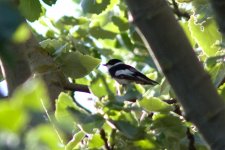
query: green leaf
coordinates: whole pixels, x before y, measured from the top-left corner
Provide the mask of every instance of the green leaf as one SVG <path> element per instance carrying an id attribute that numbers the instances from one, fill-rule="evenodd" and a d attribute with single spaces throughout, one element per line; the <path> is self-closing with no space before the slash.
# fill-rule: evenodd
<path id="1" fill-rule="evenodd" d="M 111 18 L 113 22 L 116 26 L 119 26 L 117 27 L 121 30 L 119 31 L 124 31 L 128 30 L 129 26 L 129 24 L 126 18 L 117 16 L 114 16 Z"/>
<path id="2" fill-rule="evenodd" d="M 101 115 L 97 114 L 92 115 L 90 114 L 89 114 L 81 108 L 79 107 L 74 103 L 72 98 L 68 95 L 64 93 L 61 93 L 59 96 L 58 100 L 56 102 L 56 109 L 55 113 L 56 119 L 66 126 L 66 127 L 71 129 L 72 131 L 74 123 L 76 124 L 74 125 L 79 125 L 79 128 L 88 133 L 93 133 L 93 129 L 98 128 L 102 128 L 100 127 L 104 124 L 104 120 Z"/>
<path id="3" fill-rule="evenodd" d="M 0 128 L 1 132 L 3 130 L 14 132 L 21 132 L 26 125 L 29 119 L 28 119 L 29 117 L 27 113 L 21 107 L 17 105 L 14 105 L 12 101 L 11 104 L 9 100 L 8 102 L 1 101 L 0 104 Z"/>
<path id="4" fill-rule="evenodd" d="M 109 77 L 105 77 L 101 75 L 99 75 L 91 81 L 90 88 L 93 94 L 98 97 L 100 98 L 107 95 L 112 95 L 116 94 L 116 92 L 115 81 L 114 81 Z"/>
<path id="5" fill-rule="evenodd" d="M 209 19 L 203 24 L 202 25 L 198 24 L 195 23 L 194 17 L 191 17 L 191 18 L 188 25 L 192 36 L 195 40 L 197 44 L 201 47 L 204 53 L 208 56 L 215 56 L 217 51 L 221 50 L 219 45 L 222 40 L 222 36 L 221 35 L 218 31 L 218 29 L 214 20 L 213 19 Z"/>
<path id="6" fill-rule="evenodd" d="M 34 113 L 38 114 L 36 113 L 44 112 L 43 104 L 48 110 L 49 104 L 48 97 L 46 91 L 44 84 L 44 83 L 39 80 L 29 80 L 17 89 L 16 90 L 13 94 L 11 98 L 4 101 L 0 101 L 0 129 L 2 129 L 14 132 L 21 132 L 26 126 L 30 118 L 28 117 Z"/>
<path id="7" fill-rule="evenodd" d="M 96 0 L 82 0 L 81 5 L 82 9 L 84 13 L 94 13 L 99 14 L 106 9 L 109 4 L 110 4 L 110 0 L 100 0 L 102 1 Z"/>
<path id="8" fill-rule="evenodd" d="M 193 17 L 194 15 L 197 24 L 199 24 L 200 22 L 200 24 L 204 23 L 207 19 L 209 19 L 213 17 L 213 12 L 212 8 L 207 0 L 194 0 L 194 1 L 192 0 L 192 10 L 194 14 Z"/>
<path id="9" fill-rule="evenodd" d="M 72 52 L 64 53 L 55 60 L 60 64 L 61 64 L 61 68 L 65 74 L 66 76 L 74 78 L 79 78 L 84 77 L 84 76 L 89 74 L 94 68 L 98 66 L 101 61 L 100 60 L 95 58 L 88 55 L 84 55 L 77 51 L 76 52 Z"/>
<path id="10" fill-rule="evenodd" d="M 77 108 L 77 107 L 73 101 L 73 99 L 68 95 L 64 93 L 61 93 L 56 101 L 56 106 L 55 115 L 56 119 L 60 122 L 61 125 L 62 123 L 62 126 L 67 128 L 67 130 L 72 131 L 74 127 L 73 128 L 74 124 L 74 119 L 68 111 L 67 108 L 70 107 Z"/>
<path id="11" fill-rule="evenodd" d="M 134 145 L 140 148 L 140 149 L 147 150 L 147 149 L 150 150 L 154 149 L 158 149 L 160 148 L 156 148 L 156 144 L 157 143 L 153 142 L 153 139 L 149 140 L 148 139 L 144 139 L 142 140 L 134 141 Z"/>
<path id="12" fill-rule="evenodd" d="M 44 84 L 41 80 L 30 80 L 25 83 L 17 90 L 14 93 L 12 99 L 14 100 L 14 104 L 15 104 L 24 108 L 28 110 L 39 112 L 43 112 L 45 111 L 43 107 L 43 104 L 47 109 L 49 106 L 49 99 L 47 93 L 46 88 Z"/>
<path id="13" fill-rule="evenodd" d="M 92 36 L 98 39 L 112 39 L 116 37 L 116 33 L 106 30 L 105 30 L 98 26 L 95 26 L 91 28 L 90 27 L 89 31 Z"/>
<path id="14" fill-rule="evenodd" d="M 138 122 L 132 113 L 128 112 L 121 111 L 118 115 L 120 116 L 116 117 L 113 117 L 113 120 L 111 121 L 121 133 L 129 139 L 134 140 L 141 139 L 145 136 L 145 132 L 143 127 L 138 125 Z"/>
<path id="15" fill-rule="evenodd" d="M 19 7 L 19 9 L 22 15 L 27 19 L 32 22 L 38 19 L 39 18 L 42 11 L 40 2 L 38 1 L 40 0 L 20 0 Z"/>
<path id="16" fill-rule="evenodd" d="M 224 100 L 225 98 L 225 83 L 223 84 L 219 87 L 218 92 L 223 98 Z"/>
<path id="17" fill-rule="evenodd" d="M 122 33 L 121 36 L 122 41 L 121 45 L 124 47 L 126 47 L 129 51 L 133 51 L 134 47 L 135 48 L 133 43 L 132 43 L 130 38 L 127 33 Z"/>
<path id="18" fill-rule="evenodd" d="M 57 133 L 53 127 L 48 124 L 41 124 L 35 127 L 36 128 L 31 128 L 27 134 L 25 139 L 26 149 L 43 149 L 60 150 L 64 150 L 64 147 L 59 145 L 63 145 L 62 144 L 57 134 Z"/>
<path id="19" fill-rule="evenodd" d="M 205 64 L 206 62 L 207 67 L 210 67 L 208 68 L 215 66 L 217 63 L 222 62 L 222 64 L 225 60 L 225 55 L 218 55 L 220 56 L 210 57 L 207 58 Z"/>
<path id="20" fill-rule="evenodd" d="M 80 143 L 85 136 L 85 133 L 82 131 L 77 132 L 79 133 L 74 134 L 74 135 L 71 141 L 68 141 L 70 142 L 66 145 L 65 150 L 74 150 L 79 148 L 75 147 Z"/>
<path id="21" fill-rule="evenodd" d="M 124 120 L 119 120 L 117 121 L 113 121 L 113 123 L 120 132 L 129 139 L 134 140 L 141 139 L 145 136 L 145 132 L 144 132 L 143 128 L 138 127 L 135 125 L 133 125 L 129 122 L 125 120 L 123 121 Z"/>
<path id="22" fill-rule="evenodd" d="M 69 108 L 66 110 L 70 110 L 69 111 L 73 117 L 76 123 L 80 125 L 79 127 L 85 132 L 90 134 L 94 132 L 94 129 L 98 128 L 99 130 L 102 127 L 105 121 L 101 115 L 100 114 L 96 114 L 92 115 L 88 114 L 73 108 Z"/>
<path id="23" fill-rule="evenodd" d="M 101 148 L 104 144 L 104 143 L 103 139 L 102 139 L 100 134 L 94 134 L 90 140 L 88 146 L 89 149 L 101 149 Z"/>
<path id="24" fill-rule="evenodd" d="M 59 40 L 55 39 L 47 39 L 45 40 L 44 40 L 39 43 L 43 49 L 44 47 L 45 51 L 46 49 L 48 53 L 53 54 L 58 54 L 58 55 L 62 52 L 66 51 L 67 49 L 67 44 Z"/>
<path id="25" fill-rule="evenodd" d="M 145 109 L 146 110 L 150 112 L 168 112 L 172 110 L 173 110 L 172 106 L 155 97 L 152 97 L 148 99 L 147 98 L 141 99 L 143 100 L 138 101 L 139 105 Z"/>
<path id="26" fill-rule="evenodd" d="M 174 138 L 178 140 L 186 136 L 186 128 L 182 123 L 181 119 L 178 117 L 172 114 L 163 114 L 157 113 L 159 114 L 154 114 L 152 120 L 153 118 L 153 121 L 152 128 L 156 131 L 160 133 L 162 133 L 168 138 Z"/>
<path id="27" fill-rule="evenodd" d="M 179 22 L 185 33 L 190 43 L 191 43 L 192 47 L 194 47 L 196 43 L 192 36 L 188 26 L 188 22 L 186 21 L 179 21 Z"/>
<path id="28" fill-rule="evenodd" d="M 223 63 L 217 63 L 217 64 L 209 68 L 208 69 L 209 73 L 211 76 L 213 82 L 216 87 L 218 87 L 223 80 L 225 76 L 225 64 Z"/>
<path id="29" fill-rule="evenodd" d="M 81 25 L 89 22 L 88 18 L 84 17 L 81 17 L 75 18 L 71 16 L 64 16 L 56 23 L 62 23 L 66 25 L 73 25 L 71 26 L 77 25 Z"/>
<path id="30" fill-rule="evenodd" d="M 57 0 L 43 0 L 44 4 L 45 2 L 46 4 L 51 6 L 56 3 Z"/>

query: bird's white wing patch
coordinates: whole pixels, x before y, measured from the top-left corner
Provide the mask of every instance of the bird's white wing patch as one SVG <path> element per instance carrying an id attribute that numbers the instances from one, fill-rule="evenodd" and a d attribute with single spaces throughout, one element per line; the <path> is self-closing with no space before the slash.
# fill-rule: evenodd
<path id="1" fill-rule="evenodd" d="M 133 72 L 128 69 L 124 69 L 126 70 L 119 70 L 115 72 L 115 76 L 125 75 L 128 76 L 133 76 L 134 72 Z"/>

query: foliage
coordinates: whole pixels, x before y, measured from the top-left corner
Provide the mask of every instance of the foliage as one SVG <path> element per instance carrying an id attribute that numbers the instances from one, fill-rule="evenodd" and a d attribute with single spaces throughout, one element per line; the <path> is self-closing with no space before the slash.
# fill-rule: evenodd
<path id="1" fill-rule="evenodd" d="M 157 70 L 141 38 L 133 25 L 129 22 L 127 8 L 123 1 L 117 0 L 72 0 L 75 6 L 81 5 L 74 16 L 64 16 L 57 20 L 50 18 L 46 15 L 45 6 L 38 1 L 34 0 L 20 0 L 19 11 L 30 21 L 34 21 L 38 19 L 38 23 L 47 30 L 45 33 L 39 34 L 37 29 L 33 28 L 39 36 L 40 44 L 53 59 L 60 69 L 63 71 L 64 75 L 76 83 L 85 83 L 89 84 L 92 94 L 98 98 L 95 105 L 97 112 L 91 113 L 80 107 L 70 93 L 61 93 L 56 101 L 56 109 L 53 116 L 49 115 L 47 121 L 44 119 L 45 113 L 42 102 L 47 110 L 48 100 L 45 87 L 41 81 L 34 80 L 25 84 L 15 92 L 14 96 L 8 100 L 2 100 L 0 104 L 0 136 L 1 140 L 0 145 L 1 149 L 64 149 L 68 150 L 77 149 L 169 149 L 188 149 L 190 142 L 190 136 L 195 137 L 194 145 L 196 149 L 203 150 L 209 149 L 207 145 L 193 125 L 184 118 L 180 112 L 183 109 L 174 101 L 175 97 L 172 90 L 163 76 Z M 225 85 L 220 83 L 224 82 L 225 75 L 224 54 L 222 37 L 211 14 L 212 13 L 207 0 L 179 0 L 177 4 L 180 11 L 187 13 L 192 16 L 190 18 L 180 17 L 179 21 L 201 62 L 210 75 L 221 96 L 225 98 Z M 104 61 L 111 58 L 119 58 L 132 65 L 152 79 L 156 80 L 161 84 L 154 86 L 131 85 L 128 87 L 118 89 L 123 93 L 119 96 L 116 84 L 101 66 L 100 60 Z M 57 0 L 44 0 L 42 1 L 53 8 Z M 0 30 L 4 31 L 5 26 L 0 23 Z M 167 1 L 173 9 L 175 9 L 170 0 Z M 10 35 L 14 31 L 9 30 Z M 17 20 L 14 23 L 18 25 Z"/>

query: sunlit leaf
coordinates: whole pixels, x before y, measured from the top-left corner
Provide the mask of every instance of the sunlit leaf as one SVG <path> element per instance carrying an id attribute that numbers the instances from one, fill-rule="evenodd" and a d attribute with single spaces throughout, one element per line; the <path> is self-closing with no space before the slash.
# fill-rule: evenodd
<path id="1" fill-rule="evenodd" d="M 60 65 L 61 63 L 61 68 L 65 74 L 66 76 L 74 78 L 79 78 L 83 77 L 88 74 L 96 67 L 99 65 L 100 61 L 99 59 L 92 57 L 88 55 L 84 55 L 77 51 L 75 52 L 70 52 L 61 54 L 61 56 L 57 58 L 56 62 L 57 61 Z"/>
<path id="2" fill-rule="evenodd" d="M 145 109 L 146 110 L 150 112 L 167 112 L 172 110 L 172 106 L 170 106 L 170 105 L 155 97 L 152 97 L 148 99 L 147 98 L 141 99 L 143 100 L 138 101 L 139 105 Z"/>
<path id="3" fill-rule="evenodd" d="M 61 93 L 58 98 L 56 102 L 56 106 L 55 115 L 56 119 L 64 126 L 67 127 L 71 132 L 73 129 L 74 124 L 74 120 L 73 118 L 67 110 L 68 106 L 69 107 L 77 108 L 74 102 L 73 103 L 73 99 L 68 95 L 64 93 Z"/>
<path id="4" fill-rule="evenodd" d="M 78 142 L 82 142 L 80 141 L 85 137 L 85 133 L 82 131 L 77 132 L 79 133 L 74 134 L 74 135 L 71 141 L 68 141 L 70 142 L 66 145 L 65 150 L 73 150 L 77 149 L 76 146 L 80 143 Z"/>
<path id="5" fill-rule="evenodd" d="M 211 76 L 213 82 L 216 87 L 218 87 L 223 80 L 224 80 L 225 76 L 225 64 L 223 63 L 218 63 L 208 68 L 208 70 Z"/>
<path id="6" fill-rule="evenodd" d="M 15 92 L 12 99 L 14 100 L 14 103 L 28 110 L 39 112 L 45 112 L 44 107 L 49 108 L 49 101 L 48 97 L 44 83 L 40 80 L 29 80 L 31 81 L 27 81 L 22 87 L 15 91 Z"/>
<path id="7" fill-rule="evenodd" d="M 20 25 L 14 33 L 12 38 L 13 42 L 17 43 L 21 43 L 25 42 L 27 42 L 25 41 L 29 39 L 31 34 L 27 25 L 23 23 L 23 24 Z"/>
<path id="8" fill-rule="evenodd" d="M 32 22 L 38 19 L 39 18 L 42 11 L 40 2 L 38 1 L 40 0 L 20 0 L 19 7 L 19 9 L 23 16 L 27 18 L 25 19 L 27 19 Z"/>
<path id="9" fill-rule="evenodd" d="M 188 25 L 192 36 L 195 40 L 197 44 L 201 47 L 204 53 L 208 56 L 215 56 L 217 51 L 220 49 L 219 45 L 222 39 L 222 37 L 220 33 L 219 34 L 218 29 L 214 20 L 213 19 L 209 19 L 203 24 L 202 25 L 198 24 L 195 23 L 194 17 L 191 17 L 191 18 Z"/>
<path id="10" fill-rule="evenodd" d="M 30 115 L 34 115 L 31 113 L 39 113 L 44 112 L 44 106 L 47 110 L 49 107 L 49 103 L 48 98 L 44 84 L 39 80 L 29 80 L 17 89 L 16 90 L 10 98 L 0 102 L 0 128 L 6 130 L 14 132 L 21 132 L 25 127 L 26 129 L 26 125 L 30 119 Z"/>
<path id="11" fill-rule="evenodd" d="M 35 128 L 31 129 L 26 136 L 25 141 L 27 149 L 43 149 L 44 147 L 49 149 L 60 150 L 64 150 L 64 147 L 63 147 L 58 135 L 57 134 L 57 133 L 53 127 L 46 124 L 41 124 Z"/>
<path id="12" fill-rule="evenodd" d="M 206 0 L 192 0 L 192 3 L 191 1 L 193 8 L 192 6 L 192 10 L 194 14 L 195 20 L 196 18 L 196 23 L 200 24 L 204 23 L 207 19 L 212 18 L 213 14 L 213 12 L 212 7 L 209 6 L 209 2 Z"/>
<path id="13" fill-rule="evenodd" d="M 100 75 L 98 76 L 92 80 L 91 85 L 90 83 L 90 88 L 92 92 L 95 96 L 99 97 L 99 98 L 107 95 L 111 95 L 116 93 L 115 81 L 114 81 L 108 77 L 105 78 L 104 76 Z"/>
<path id="14" fill-rule="evenodd" d="M 225 83 L 221 85 L 218 90 L 218 92 L 225 100 Z"/>
<path id="15" fill-rule="evenodd" d="M 124 18 L 116 16 L 114 16 L 111 18 L 114 24 L 117 25 L 121 32 L 122 31 L 128 30 L 129 26 L 129 25 L 128 21 Z"/>
<path id="16" fill-rule="evenodd" d="M 39 43 L 43 49 L 44 47 L 45 51 L 46 49 L 48 53 L 53 54 L 58 54 L 65 51 L 63 50 L 66 50 L 67 46 L 66 48 L 66 44 L 59 40 L 55 39 L 47 39 L 45 40 L 44 40 Z"/>
<path id="17" fill-rule="evenodd" d="M 134 142 L 134 145 L 140 148 L 141 149 L 147 149 L 145 150 L 150 149 L 148 150 L 154 149 L 158 149 L 156 147 L 156 143 L 153 141 L 153 137 L 151 141 L 147 139 L 139 140 Z"/>
<path id="18" fill-rule="evenodd" d="M 103 139 L 102 139 L 100 134 L 94 134 L 90 140 L 88 146 L 90 149 L 100 149 L 104 144 L 104 143 Z"/>
<path id="19" fill-rule="evenodd" d="M 14 105 L 12 102 L 5 102 L 1 101 L 0 104 L 0 130 L 3 130 L 13 132 L 21 132 L 28 122 L 29 118 L 28 114 L 19 106 Z"/>
<path id="20" fill-rule="evenodd" d="M 181 21 L 179 22 L 184 31 L 186 35 L 189 40 L 190 44 L 191 42 L 192 47 L 194 47 L 196 43 L 192 36 L 188 26 L 188 22 L 187 21 L 183 22 L 185 21 Z"/>

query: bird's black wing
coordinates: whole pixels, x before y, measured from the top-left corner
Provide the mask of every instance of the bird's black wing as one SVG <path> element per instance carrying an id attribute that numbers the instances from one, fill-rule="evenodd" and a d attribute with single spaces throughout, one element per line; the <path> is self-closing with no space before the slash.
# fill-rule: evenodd
<path id="1" fill-rule="evenodd" d="M 125 64 L 120 64 L 115 67 L 113 67 L 109 70 L 110 74 L 111 74 L 115 77 L 114 78 L 120 79 L 124 79 L 141 84 L 152 84 L 150 85 L 158 84 L 157 82 L 150 79 L 143 74 L 141 73 L 133 67 Z"/>
<path id="2" fill-rule="evenodd" d="M 143 84 L 147 84 L 154 85 L 159 83 L 155 81 L 150 79 L 146 76 L 143 74 L 139 72 L 135 72 L 134 76 L 140 80 L 137 80 L 137 83 Z"/>

